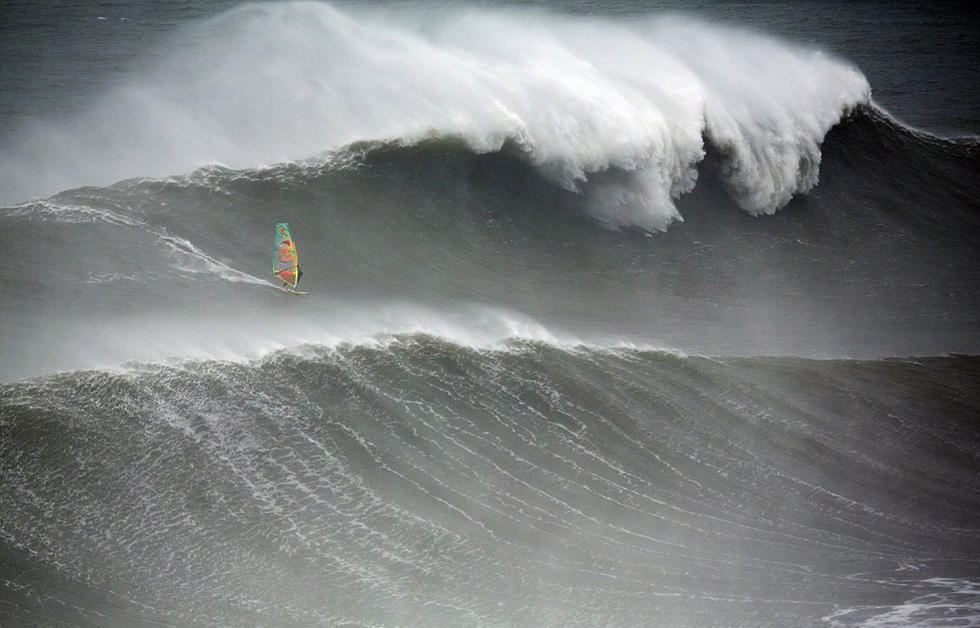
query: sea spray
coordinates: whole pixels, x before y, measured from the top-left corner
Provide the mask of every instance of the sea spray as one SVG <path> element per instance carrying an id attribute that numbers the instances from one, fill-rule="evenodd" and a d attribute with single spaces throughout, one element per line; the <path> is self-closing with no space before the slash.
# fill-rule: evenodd
<path id="1" fill-rule="evenodd" d="M 434 9 L 424 22 L 389 13 L 340 9 L 320 3 L 246 5 L 179 32 L 156 68 L 124 81 L 79 115 L 22 130 L 18 141 L 0 151 L 0 164 L 9 183 L 1 194 L 5 203 L 82 184 L 107 184 L 127 177 L 180 175 L 208 162 L 243 168 L 313 157 L 361 141 L 396 141 L 410 144 L 431 137 L 457 137 L 477 152 L 493 152 L 511 145 L 559 186 L 584 193 L 594 216 L 609 226 L 659 230 L 680 218 L 674 200 L 694 188 L 706 138 L 721 151 L 731 193 L 751 213 L 771 213 L 817 182 L 821 140 L 846 110 L 867 101 L 870 87 L 858 70 L 825 54 L 760 35 L 677 16 L 648 17 L 630 22 L 511 9 Z M 589 184 L 610 170 L 624 173 L 624 185 Z"/>

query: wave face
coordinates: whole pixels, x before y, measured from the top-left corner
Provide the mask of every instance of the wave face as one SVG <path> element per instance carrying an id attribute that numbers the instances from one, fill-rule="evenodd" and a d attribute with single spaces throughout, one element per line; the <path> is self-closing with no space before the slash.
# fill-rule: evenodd
<path id="1" fill-rule="evenodd" d="M 708 149 L 699 186 L 676 202 L 687 218 L 661 234 L 637 229 L 611 230 L 593 214 L 593 201 L 611 189 L 632 190 L 632 172 L 610 169 L 573 191 L 557 184 L 517 149 L 480 153 L 458 138 L 433 138 L 416 144 L 361 142 L 310 161 L 246 170 L 211 167 L 170 179 L 130 179 L 109 187 L 86 187 L 3 209 L 1 239 L 11 261 L 2 267 L 4 332 L 0 372 L 6 380 L 61 370 L 178 357 L 253 359 L 280 347 L 371 339 L 375 333 L 425 332 L 479 347 L 514 336 L 551 342 L 659 347 L 703 355 L 783 355 L 866 358 L 976 352 L 980 346 L 977 234 L 977 145 L 941 140 L 910 131 L 873 108 L 863 108 L 832 130 L 822 146 L 825 183 L 764 220 L 741 211 L 729 193 L 728 161 L 722 149 Z M 284 304 L 269 272 L 270 225 L 289 220 L 299 240 L 308 299 Z"/>
<path id="2" fill-rule="evenodd" d="M 770 358 L 713 360 L 637 350 L 564 349 L 526 341 L 491 350 L 471 349 L 426 335 L 409 335 L 366 346 L 310 347 L 243 364 L 211 361 L 78 373 L 5 386 L 0 390 L 5 563 L 17 573 L 13 607 L 70 624 L 357 625 L 648 625 L 651 615 L 666 625 L 848 625 L 901 612 L 912 622 L 940 622 L 952 606 L 968 622 L 980 613 L 968 576 L 977 568 L 978 457 L 975 409 L 980 401 L 980 364 L 973 358 L 844 362 Z"/>
<path id="3" fill-rule="evenodd" d="M 0 244 L 0 625 L 644 626 L 866 626 L 978 624 L 980 582 L 980 362 L 980 150 L 974 137 L 945 139 L 903 124 L 874 101 L 861 70 L 822 51 L 743 29 L 634 7 L 619 17 L 505 8 L 451 8 L 421 4 L 344 8 L 314 2 L 248 5 L 183 25 L 98 96 L 67 114 L 8 131 L 1 145 Z M 274 224 L 288 220 L 298 245 L 306 297 L 280 292 L 270 273 Z"/>

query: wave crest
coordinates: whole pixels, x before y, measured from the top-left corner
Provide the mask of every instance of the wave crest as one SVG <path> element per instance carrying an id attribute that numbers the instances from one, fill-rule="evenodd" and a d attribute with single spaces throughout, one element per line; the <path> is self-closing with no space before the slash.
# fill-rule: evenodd
<path id="1" fill-rule="evenodd" d="M 497 151 L 511 143 L 556 183 L 574 191 L 610 169 L 627 173 L 627 184 L 591 186 L 587 192 L 594 214 L 607 225 L 662 229 L 680 217 L 673 200 L 694 187 L 706 137 L 727 155 L 724 167 L 733 196 L 749 213 L 771 213 L 816 183 L 822 138 L 847 110 L 869 100 L 869 84 L 856 69 L 822 53 L 767 37 L 675 16 L 624 21 L 515 10 L 442 10 L 420 14 L 338 9 L 328 4 L 303 2 L 244 6 L 181 33 L 158 67 L 121 85 L 80 116 L 24 130 L 15 146 L 0 153 L 0 163 L 11 176 L 6 200 L 82 184 L 105 184 L 131 176 L 167 176 L 215 162 L 239 169 L 304 158 L 359 142 L 391 140 L 412 143 L 435 136 L 459 138 L 477 152 Z M 93 164 L 90 153 L 98 146 L 102 158 Z"/>

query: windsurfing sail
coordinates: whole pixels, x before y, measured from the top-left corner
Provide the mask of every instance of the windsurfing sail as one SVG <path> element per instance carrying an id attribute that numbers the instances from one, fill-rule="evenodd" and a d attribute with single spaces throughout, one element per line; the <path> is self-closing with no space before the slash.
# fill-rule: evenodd
<path id="1" fill-rule="evenodd" d="M 276 224 L 275 231 L 275 250 L 273 262 L 273 274 L 291 288 L 295 289 L 298 283 L 300 274 L 297 250 L 289 229 L 288 223 L 282 222 Z"/>

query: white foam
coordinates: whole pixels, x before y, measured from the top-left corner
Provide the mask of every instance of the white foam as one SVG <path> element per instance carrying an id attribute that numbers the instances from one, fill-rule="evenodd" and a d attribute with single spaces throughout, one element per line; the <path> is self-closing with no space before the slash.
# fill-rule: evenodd
<path id="1" fill-rule="evenodd" d="M 130 216 L 103 208 L 98 208 L 82 205 L 51 200 L 45 200 L 20 204 L 4 209 L 3 213 L 5 217 L 26 219 L 32 221 L 49 221 L 68 224 L 79 224 L 103 222 L 114 225 L 132 227 L 143 226 L 140 221 Z"/>
<path id="2" fill-rule="evenodd" d="M 235 283 L 246 283 L 276 287 L 277 284 L 233 268 L 207 254 L 185 238 L 169 234 L 165 230 L 157 234 L 162 247 L 169 252 L 173 260 L 174 267 L 183 272 L 192 274 L 207 273 L 222 279 Z"/>
<path id="3" fill-rule="evenodd" d="M 751 213 L 770 213 L 816 183 L 822 137 L 847 108 L 868 100 L 868 83 L 857 70 L 822 53 L 758 35 L 678 17 L 654 17 L 627 22 L 508 9 L 433 9 L 390 13 L 352 9 L 341 11 L 325 3 L 294 2 L 247 5 L 181 32 L 157 68 L 124 82 L 79 116 L 21 130 L 18 141 L 0 151 L 0 168 L 6 181 L 3 199 L 48 193 L 78 184 L 105 184 L 130 176 L 167 176 L 215 162 L 242 169 L 309 157 L 362 140 L 415 141 L 438 134 L 460 137 L 476 151 L 498 151 L 509 139 L 558 184 L 586 192 L 597 218 L 611 225 L 662 229 L 679 217 L 673 199 L 694 187 L 705 134 L 727 151 L 730 188 L 738 202 Z M 584 182 L 611 168 L 629 172 L 628 179 L 582 187 Z"/>
<path id="4" fill-rule="evenodd" d="M 409 303 L 321 302 L 305 297 L 297 308 L 284 307 L 284 299 L 296 299 L 271 289 L 248 307 L 236 309 L 233 314 L 173 309 L 165 314 L 128 314 L 123 317 L 105 316 L 93 321 L 64 321 L 43 330 L 26 330 L 20 341 L 32 349 L 28 360 L 18 358 L 28 354 L 15 349 L 0 357 L 0 382 L 69 370 L 92 368 L 114 368 L 127 363 L 177 363 L 204 360 L 243 363 L 258 360 L 280 351 L 331 350 L 343 346 L 381 347 L 420 334 L 439 338 L 457 345 L 480 350 L 504 349 L 516 340 L 544 343 L 569 348 L 582 344 L 578 338 L 558 332 L 520 313 L 482 304 L 445 304 L 437 309 Z"/>
<path id="5" fill-rule="evenodd" d="M 936 577 L 924 580 L 911 588 L 920 594 L 904 602 L 891 606 L 866 606 L 840 609 L 822 619 L 831 627 L 858 626 L 865 628 L 896 628 L 908 626 L 980 626 L 980 584 L 974 580 Z"/>

